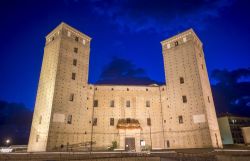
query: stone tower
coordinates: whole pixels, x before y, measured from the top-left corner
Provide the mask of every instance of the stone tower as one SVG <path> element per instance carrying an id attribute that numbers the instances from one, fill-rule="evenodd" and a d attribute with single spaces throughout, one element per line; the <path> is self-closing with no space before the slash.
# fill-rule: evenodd
<path id="1" fill-rule="evenodd" d="M 207 72 L 203 50 L 201 42 L 192 29 L 186 31 L 161 42 L 162 46 L 164 61 L 164 67 L 166 79 L 166 84 L 167 86 L 165 102 L 163 110 L 163 119 L 167 120 L 168 124 L 164 124 L 164 133 L 165 141 L 164 148 L 196 148 L 213 147 L 217 148 L 222 147 L 221 138 L 217 121 L 213 99 Z"/>
<path id="2" fill-rule="evenodd" d="M 44 54 L 36 100 L 32 124 L 28 147 L 28 151 L 49 151 L 54 150 L 62 145 L 67 145 L 69 141 L 71 144 L 80 142 L 85 139 L 82 134 L 80 138 L 78 134 L 86 128 L 84 122 L 80 120 L 82 119 L 84 114 L 83 108 L 80 106 L 85 104 L 86 92 L 85 88 L 86 88 L 88 81 L 88 74 L 90 43 L 91 38 L 64 23 L 62 23 L 46 36 L 46 42 L 44 50 Z M 72 122 L 79 122 L 76 124 L 72 124 Z"/>

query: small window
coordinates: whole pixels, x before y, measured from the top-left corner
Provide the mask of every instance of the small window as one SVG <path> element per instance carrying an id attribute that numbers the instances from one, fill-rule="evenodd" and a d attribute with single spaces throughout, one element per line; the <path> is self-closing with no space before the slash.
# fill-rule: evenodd
<path id="1" fill-rule="evenodd" d="M 176 42 L 175 40 L 175 46 L 178 46 L 179 45 L 177 40 Z"/>
<path id="2" fill-rule="evenodd" d="M 208 101 L 210 104 L 210 97 L 208 95 Z"/>
<path id="3" fill-rule="evenodd" d="M 147 91 L 148 91 L 147 87 L 146 90 Z"/>
<path id="4" fill-rule="evenodd" d="M 39 140 L 39 135 L 36 135 L 36 142 L 40 141 Z"/>
<path id="5" fill-rule="evenodd" d="M 69 30 L 67 33 L 68 38 L 69 37 L 71 36 L 71 32 Z"/>
<path id="6" fill-rule="evenodd" d="M 110 103 L 110 107 L 114 107 L 115 105 L 115 104 L 114 100 L 111 100 Z"/>
<path id="7" fill-rule="evenodd" d="M 70 101 L 74 101 L 74 94 L 71 94 L 70 97 Z"/>
<path id="8" fill-rule="evenodd" d="M 41 124 L 42 120 L 42 116 L 40 116 L 39 119 L 39 124 Z"/>
<path id="9" fill-rule="evenodd" d="M 93 126 L 97 126 L 97 118 L 93 118 Z"/>
<path id="10" fill-rule="evenodd" d="M 170 144 L 169 140 L 166 140 L 167 149 L 168 148 L 170 147 Z"/>
<path id="11" fill-rule="evenodd" d="M 131 119 L 130 118 L 126 118 L 126 123 L 131 123 Z"/>
<path id="12" fill-rule="evenodd" d="M 150 101 L 148 99 L 146 102 L 146 107 L 150 107 Z"/>
<path id="13" fill-rule="evenodd" d="M 74 48 L 74 53 L 78 53 L 78 48 Z"/>
<path id="14" fill-rule="evenodd" d="M 126 107 L 130 107 L 130 101 L 126 101 Z"/>
<path id="15" fill-rule="evenodd" d="M 76 66 L 77 66 L 77 60 L 75 59 L 73 59 L 73 65 Z"/>
<path id="16" fill-rule="evenodd" d="M 129 88 L 127 88 L 127 91 L 129 91 Z"/>
<path id="17" fill-rule="evenodd" d="M 204 65 L 202 63 L 201 65 L 202 71 L 204 69 Z"/>
<path id="18" fill-rule="evenodd" d="M 180 77 L 180 84 L 184 84 L 184 78 L 182 77 Z"/>
<path id="19" fill-rule="evenodd" d="M 52 42 L 54 39 L 54 37 L 52 37 Z"/>
<path id="20" fill-rule="evenodd" d="M 98 100 L 94 100 L 93 105 L 94 107 L 98 107 Z"/>
<path id="21" fill-rule="evenodd" d="M 76 78 L 76 73 L 72 73 L 72 80 L 75 80 Z"/>
<path id="22" fill-rule="evenodd" d="M 166 123 L 166 120 L 164 120 L 164 123 Z"/>
<path id="23" fill-rule="evenodd" d="M 150 126 L 151 126 L 151 119 L 149 118 L 147 118 L 147 125 Z"/>
<path id="24" fill-rule="evenodd" d="M 186 96 L 182 96 L 183 103 L 187 103 L 187 97 Z"/>
<path id="25" fill-rule="evenodd" d="M 67 122 L 68 124 L 72 124 L 72 115 L 68 115 Z"/>
<path id="26" fill-rule="evenodd" d="M 179 120 L 179 124 L 182 124 L 183 122 L 183 116 L 178 116 Z"/>
<path id="27" fill-rule="evenodd" d="M 110 126 L 114 126 L 114 118 L 110 118 Z"/>
<path id="28" fill-rule="evenodd" d="M 75 39 L 76 43 L 77 42 L 79 41 L 79 37 L 76 36 Z"/>

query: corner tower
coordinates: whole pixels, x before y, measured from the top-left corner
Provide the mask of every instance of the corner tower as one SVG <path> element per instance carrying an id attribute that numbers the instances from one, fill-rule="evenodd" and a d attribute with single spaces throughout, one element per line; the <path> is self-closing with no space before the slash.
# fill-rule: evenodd
<path id="1" fill-rule="evenodd" d="M 53 31 L 46 36 L 46 41 L 38 88 L 31 130 L 28 147 L 28 151 L 50 151 L 67 144 L 70 142 L 71 144 L 80 142 L 85 138 L 76 136 L 85 128 L 82 120 L 84 113 L 82 106 L 85 104 L 86 93 L 85 88 L 88 82 L 88 68 L 89 64 L 90 42 L 91 38 L 64 23 L 59 24 Z"/>
<path id="2" fill-rule="evenodd" d="M 186 31 L 161 42 L 164 61 L 164 67 L 167 86 L 166 97 L 166 103 L 163 109 L 163 119 L 167 120 L 168 124 L 164 124 L 165 134 L 165 148 L 200 148 L 211 147 L 218 148 L 222 147 L 221 139 L 217 121 L 213 99 L 205 62 L 204 54 L 201 41 L 199 39 L 192 29 Z"/>

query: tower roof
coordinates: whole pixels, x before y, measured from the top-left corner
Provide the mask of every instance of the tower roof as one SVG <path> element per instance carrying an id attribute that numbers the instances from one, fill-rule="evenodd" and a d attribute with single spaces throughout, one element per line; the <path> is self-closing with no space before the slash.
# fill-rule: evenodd
<path id="1" fill-rule="evenodd" d="M 202 44 L 202 43 L 199 38 L 196 34 L 192 28 L 189 29 L 176 35 L 166 39 L 162 41 L 161 42 L 162 45 L 166 45 L 165 44 L 173 42 L 179 39 L 191 34 L 192 35 Z"/>
<path id="2" fill-rule="evenodd" d="M 56 32 L 62 29 L 63 28 L 65 28 L 70 31 L 74 33 L 78 36 L 86 39 L 90 41 L 91 39 L 91 37 L 90 37 L 76 29 L 72 27 L 64 22 L 61 22 L 59 25 L 46 36 L 46 40 L 48 38 Z"/>

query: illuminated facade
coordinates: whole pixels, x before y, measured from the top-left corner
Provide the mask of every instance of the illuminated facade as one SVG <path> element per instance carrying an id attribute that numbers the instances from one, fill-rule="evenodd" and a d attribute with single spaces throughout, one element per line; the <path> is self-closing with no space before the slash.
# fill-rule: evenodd
<path id="1" fill-rule="evenodd" d="M 102 85 L 88 84 L 88 80 L 90 45 L 91 38 L 64 23 L 62 23 L 47 35 L 42 66 L 36 100 L 34 113 L 28 148 L 28 151 L 62 151 L 71 150 L 75 151 L 88 150 L 106 150 L 110 147 L 121 150 L 129 150 L 140 151 L 144 149 L 167 149 L 190 148 L 218 148 L 222 147 L 221 138 L 218 126 L 215 110 L 201 42 L 192 29 L 186 31 L 161 42 L 166 80 L 166 85 L 159 86 L 155 84 L 146 86 L 111 85 Z"/>

